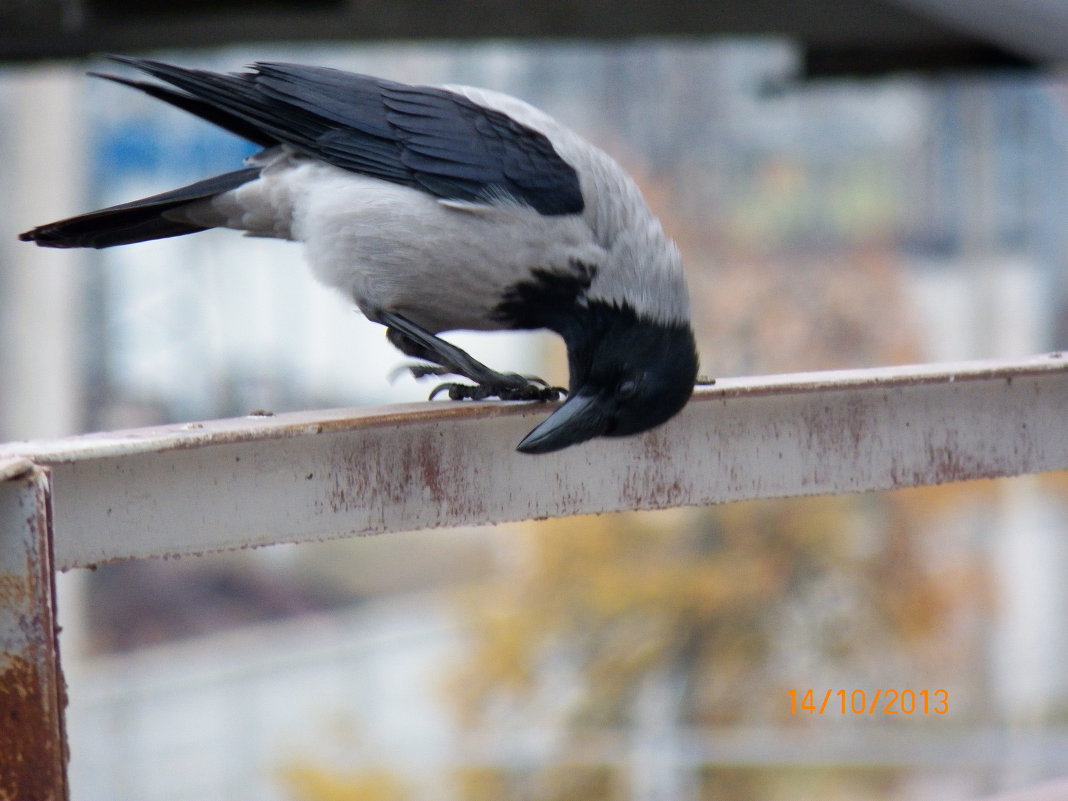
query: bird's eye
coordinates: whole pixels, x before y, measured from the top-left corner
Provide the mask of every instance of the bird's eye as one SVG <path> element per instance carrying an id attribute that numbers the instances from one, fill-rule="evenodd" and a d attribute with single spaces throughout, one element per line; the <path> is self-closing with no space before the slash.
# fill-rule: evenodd
<path id="1" fill-rule="evenodd" d="M 618 399 L 628 399 L 636 395 L 638 391 L 638 382 L 633 379 L 626 379 L 619 384 L 616 393 Z"/>

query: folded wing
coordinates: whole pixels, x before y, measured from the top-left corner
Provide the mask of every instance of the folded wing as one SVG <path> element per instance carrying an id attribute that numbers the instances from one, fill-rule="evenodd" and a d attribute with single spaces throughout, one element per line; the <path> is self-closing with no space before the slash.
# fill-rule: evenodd
<path id="1" fill-rule="evenodd" d="M 257 63 L 246 73 L 222 74 L 178 67 L 147 59 L 115 57 L 179 89 L 182 93 L 148 92 L 260 144 L 286 144 L 307 155 L 351 171 L 419 189 L 443 199 L 487 204 L 508 197 L 546 215 L 580 214 L 584 206 L 576 170 L 559 156 L 546 136 L 499 111 L 479 105 L 463 95 L 436 87 L 411 86 L 373 77 L 326 68 L 279 63 Z"/>

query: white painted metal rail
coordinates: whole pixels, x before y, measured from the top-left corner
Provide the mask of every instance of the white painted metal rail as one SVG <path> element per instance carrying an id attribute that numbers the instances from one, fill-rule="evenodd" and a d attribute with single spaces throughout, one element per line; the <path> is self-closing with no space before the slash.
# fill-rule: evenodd
<path id="1" fill-rule="evenodd" d="M 1068 468 L 1068 358 L 1052 353 L 1016 362 L 982 362 L 725 380 L 700 392 L 676 420 L 639 438 L 597 441 L 546 456 L 518 455 L 513 447 L 547 411 L 541 404 L 441 403 L 258 416 L 0 446 L 0 686 L 11 687 L 13 667 L 30 664 L 31 695 L 0 690 L 0 716 L 30 716 L 54 734 L 50 747 L 0 756 L 0 797 L 26 797 L 26 764 L 45 766 L 50 798 L 64 798 L 62 708 L 51 591 L 51 571 L 131 558 L 200 552 L 343 536 L 622 510 L 708 504 L 753 498 L 867 491 Z"/>
<path id="2" fill-rule="evenodd" d="M 49 469 L 54 490 L 55 560 L 61 570 L 119 559 L 182 554 L 343 536 L 622 510 L 708 504 L 752 498 L 866 491 L 1068 468 L 1068 361 L 1057 354 L 1015 362 L 986 362 L 722 380 L 699 393 L 678 419 L 641 438 L 596 441 L 540 458 L 516 453 L 513 446 L 547 411 L 541 404 L 447 402 L 259 416 L 74 437 L 56 441 L 0 444 L 0 463 L 23 459 Z"/>

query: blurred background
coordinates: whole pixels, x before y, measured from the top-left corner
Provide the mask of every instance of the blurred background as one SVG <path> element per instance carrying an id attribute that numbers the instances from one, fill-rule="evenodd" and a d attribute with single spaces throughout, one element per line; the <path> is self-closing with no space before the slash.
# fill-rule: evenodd
<path id="1" fill-rule="evenodd" d="M 799 3 L 724 3 L 723 30 L 697 25 L 681 1 L 654 11 L 633 1 L 600 18 L 548 17 L 540 3 L 491 23 L 464 1 L 452 15 L 399 3 L 393 14 L 372 2 L 361 35 L 347 3 L 314 3 L 295 17 L 276 2 L 242 29 L 228 4 L 180 3 L 182 16 L 145 3 L 141 20 L 112 3 L 45 3 L 56 17 L 0 34 L 0 260 L 0 441 L 242 414 L 423 400 L 427 385 L 385 376 L 403 360 L 347 302 L 315 284 L 294 244 L 253 240 L 222 230 L 102 252 L 38 250 L 14 238 L 31 225 L 153 193 L 235 167 L 251 148 L 189 116 L 84 72 L 117 69 L 87 53 L 121 48 L 192 66 L 234 70 L 253 60 L 297 60 L 423 83 L 466 83 L 507 91 L 542 107 L 611 153 L 632 173 L 685 256 L 705 373 L 722 376 L 1022 356 L 1068 346 L 1068 85 L 1047 45 L 1068 19 L 1036 0 L 1028 18 L 1016 2 L 978 3 L 965 20 L 935 0 L 874 4 L 862 14 L 823 0 L 806 21 Z M 884 493 L 762 502 L 357 539 L 186 559 L 118 563 L 59 577 L 73 797 L 80 800 L 446 801 L 791 801 L 963 799 L 1068 773 L 1068 539 L 1068 475 L 1048 475 Z M 562 346 L 546 335 L 461 334 L 453 339 L 492 365 L 566 379 Z M 888 689 L 914 691 L 913 715 L 815 714 L 804 706 L 804 692 Z M 29 3 L 0 9 L 0 21 L 30 20 Z M 935 690 L 944 690 L 948 711 L 937 713 Z M 991 7 L 1003 15 L 979 32 Z"/>

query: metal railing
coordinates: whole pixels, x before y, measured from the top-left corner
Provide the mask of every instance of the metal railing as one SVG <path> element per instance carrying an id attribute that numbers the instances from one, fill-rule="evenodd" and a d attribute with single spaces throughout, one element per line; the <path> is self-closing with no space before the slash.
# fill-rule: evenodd
<path id="1" fill-rule="evenodd" d="M 720 503 L 745 499 L 879 490 L 1068 468 L 1068 359 L 1050 354 L 1020 361 L 964 363 L 725 380 L 699 392 L 677 420 L 638 438 L 596 441 L 543 458 L 518 454 L 512 448 L 546 410 L 539 404 L 442 403 L 259 416 L 1 445 L 0 456 L 0 798 L 67 799 L 63 682 L 56 637 L 53 572 L 123 559 L 183 554 L 365 534 L 600 512 Z"/>

